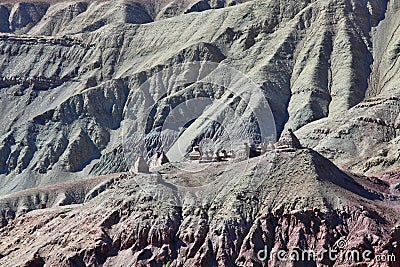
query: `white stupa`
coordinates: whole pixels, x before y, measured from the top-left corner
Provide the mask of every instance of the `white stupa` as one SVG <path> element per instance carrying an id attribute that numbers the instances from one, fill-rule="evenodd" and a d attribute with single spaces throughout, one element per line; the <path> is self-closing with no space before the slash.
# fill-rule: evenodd
<path id="1" fill-rule="evenodd" d="M 133 168 L 133 172 L 136 173 L 149 173 L 149 167 L 146 161 L 143 156 L 139 156 L 139 157 L 136 161 Z"/>

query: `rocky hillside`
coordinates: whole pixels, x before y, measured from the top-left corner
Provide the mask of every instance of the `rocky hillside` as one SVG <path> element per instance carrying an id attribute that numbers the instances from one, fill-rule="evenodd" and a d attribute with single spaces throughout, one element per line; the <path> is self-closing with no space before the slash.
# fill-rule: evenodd
<path id="1" fill-rule="evenodd" d="M 158 2 L 154 4 L 129 1 L 107 2 L 6 3 L 1 6 L 1 28 L 4 33 L 0 37 L 1 80 L 0 101 L 4 119 L 0 124 L 0 181 L 2 194 L 49 183 L 126 170 L 120 155 L 121 126 L 127 119 L 126 110 L 145 79 L 153 76 L 161 67 L 168 68 L 174 65 L 206 60 L 229 66 L 248 76 L 262 91 L 272 111 L 278 136 L 284 128 L 302 129 L 300 134 L 309 147 L 313 147 L 339 164 L 357 165 L 355 171 L 382 171 L 397 165 L 396 134 L 398 130 L 396 103 L 397 59 L 397 26 L 398 10 L 396 2 L 376 1 L 324 1 L 251 1 L 236 5 L 232 2 Z M 163 95 L 158 95 L 157 90 L 150 89 L 150 97 L 160 103 L 155 114 L 165 119 L 165 110 L 193 98 L 195 93 L 218 100 L 228 96 L 228 92 L 214 88 L 196 88 L 189 84 L 178 88 L 166 88 Z M 346 127 L 348 118 L 355 119 L 352 110 L 365 120 L 357 120 L 372 127 L 371 133 L 360 138 L 350 135 L 350 141 L 337 145 L 331 138 L 337 133 L 325 134 L 333 126 L 323 126 L 319 122 Z M 369 104 L 375 97 L 389 102 L 382 107 L 390 113 L 358 108 Z M 377 145 L 371 150 L 368 146 L 370 136 L 378 136 Z M 179 4 L 179 8 L 172 8 L 168 19 L 159 12 Z M 367 121 L 380 120 L 389 127 Z M 365 149 L 366 153 L 353 147 L 359 145 Z M 204 11 L 193 7 L 207 5 Z M 378 134 L 383 126 L 387 135 Z M 168 85 L 168 77 L 160 82 Z M 154 124 L 147 132 L 158 128 Z M 335 149 L 341 152 L 330 156 Z"/>
<path id="2" fill-rule="evenodd" d="M 342 251 L 371 251 L 375 255 L 394 255 L 400 259 L 398 215 L 400 152 L 400 91 L 398 84 L 400 77 L 400 3 L 396 0 L 260 0 L 238 1 L 222 0 L 164 1 L 0 1 L 0 266 L 250 266 L 287 266 L 271 250 L 334 248 L 345 237 L 346 243 Z M 196 172 L 186 170 L 177 162 L 196 144 L 238 147 L 245 141 L 276 141 L 286 129 L 294 129 L 305 149 L 270 153 L 248 161 L 210 165 L 208 169 Z M 159 149 L 165 149 L 172 162 L 148 175 L 135 175 L 128 171 L 139 154 L 148 158 Z M 344 260 L 324 259 L 319 261 L 291 262 L 291 266 L 348 266 Z M 398 262 L 361 261 L 359 266 L 399 266 Z M 268 261 L 260 261 L 256 254 L 267 246 Z"/>
<path id="3" fill-rule="evenodd" d="M 88 199 L 85 203 L 35 210 L 27 213 L 20 210 L 17 219 L 11 208 L 3 214 L 3 221 L 8 225 L 1 229 L 0 266 L 121 266 L 202 266 L 290 266 L 327 266 L 345 266 L 347 261 L 331 261 L 328 257 L 303 263 L 293 261 L 285 262 L 271 252 L 273 250 L 293 248 L 318 250 L 334 246 L 338 240 L 346 239 L 342 253 L 355 249 L 362 252 L 368 249 L 374 255 L 400 255 L 396 242 L 400 242 L 399 227 L 397 229 L 399 192 L 390 192 L 391 183 L 400 182 L 388 173 L 381 179 L 352 176 L 344 173 L 315 151 L 305 149 L 294 152 L 268 153 L 261 158 L 251 160 L 246 169 L 245 179 L 233 179 L 243 167 L 241 162 L 232 164 L 228 171 L 220 172 L 225 168 L 224 164 L 217 164 L 209 169 L 207 177 L 226 182 L 225 190 L 215 187 L 203 192 L 213 200 L 203 198 L 194 203 L 191 197 L 183 198 L 182 207 L 172 206 L 144 192 L 138 181 L 151 179 L 151 175 L 136 175 L 122 174 L 116 178 L 109 177 L 107 186 L 98 187 L 94 198 Z M 170 165 L 159 170 L 159 187 L 166 183 L 179 184 L 199 177 L 188 177 L 178 172 Z M 262 261 L 256 256 L 265 246 L 269 246 L 267 254 L 273 255 Z M 390 262 L 386 263 L 373 261 L 371 256 L 371 260 L 362 264 L 380 264 L 368 266 L 397 266 Z M 20 195 L 20 202 L 34 207 L 33 198 L 22 199 Z M 43 194 L 36 192 L 38 199 Z"/>
<path id="4" fill-rule="evenodd" d="M 223 0 L 193 1 L 172 0 L 152 1 L 117 1 L 117 3 L 103 0 L 97 1 L 77 1 L 47 0 L 43 1 L 5 1 L 0 7 L 2 14 L 0 31 L 21 34 L 50 35 L 61 34 L 71 32 L 78 32 L 93 31 L 102 27 L 108 24 L 117 23 L 140 24 L 148 23 L 158 20 L 193 12 L 199 12 L 212 9 L 235 5 L 244 1 L 227 1 Z"/>

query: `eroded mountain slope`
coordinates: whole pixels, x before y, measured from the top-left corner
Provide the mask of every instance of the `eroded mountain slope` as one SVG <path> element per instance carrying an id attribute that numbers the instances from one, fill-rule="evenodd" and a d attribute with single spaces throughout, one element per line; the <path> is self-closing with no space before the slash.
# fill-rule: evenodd
<path id="1" fill-rule="evenodd" d="M 314 122 L 302 128 L 298 132 L 306 145 L 313 147 L 339 164 L 358 172 L 378 172 L 399 166 L 400 153 L 399 148 L 399 120 L 400 108 L 398 84 L 399 78 L 398 46 L 399 22 L 400 11 L 397 2 L 391 2 L 386 17 L 374 31 L 374 61 L 370 78 L 370 85 L 367 91 L 367 99 L 348 111 L 329 118 Z"/>
<path id="2" fill-rule="evenodd" d="M 8 225 L 0 230 L 0 265 L 5 266 L 21 265 L 94 266 L 163 266 L 169 264 L 173 266 L 290 266 L 323 264 L 327 266 L 341 266 L 356 263 L 339 260 L 331 261 L 327 257 L 318 261 L 300 262 L 286 262 L 279 259 L 276 254 L 270 254 L 272 250 L 300 248 L 318 251 L 329 246 L 333 247 L 339 239 L 345 238 L 347 244 L 342 251 L 356 249 L 361 251 L 370 250 L 375 255 L 400 255 L 395 242 L 399 242 L 398 213 L 396 206 L 398 202 L 398 193 L 390 192 L 390 184 L 376 178 L 356 177 L 343 173 L 330 162 L 314 151 L 306 149 L 293 152 L 268 153 L 260 158 L 250 160 L 243 179 L 233 179 L 243 168 L 243 162 L 232 163 L 228 171 L 223 171 L 226 163 L 211 165 L 207 172 L 209 178 L 228 181 L 225 187 L 211 187 L 209 192 L 197 192 L 210 197 L 194 203 L 192 198 L 182 197 L 182 207 L 171 206 L 152 195 L 148 195 L 140 183 L 141 179 L 151 180 L 152 175 L 124 175 L 119 179 L 115 179 L 99 191 L 99 195 L 81 205 L 72 205 L 32 211 L 13 220 L 13 210 L 11 206 L 2 216 Z M 206 174 L 200 172 L 190 176 L 168 165 L 159 171 L 159 187 L 166 183 L 181 184 Z M 257 259 L 257 253 L 266 247 L 268 256 L 266 260 Z M 360 264 L 378 264 L 382 266 L 397 266 L 371 260 Z M 28 203 L 35 198 L 31 198 L 19 199 Z M 385 180 L 395 182 L 388 173 Z M 254 187 L 255 180 L 259 186 Z"/>
<path id="3" fill-rule="evenodd" d="M 392 21 L 397 17 L 386 12 L 387 1 L 322 0 L 318 1 L 260 1 L 256 0 L 224 8 L 178 15 L 168 19 L 156 19 L 145 5 L 122 1 L 108 9 L 109 2 L 82 4 L 75 2 L 51 4 L 41 18 L 33 13 L 26 18 L 27 24 L 19 27 L 28 35 L 3 34 L 0 41 L 1 85 L 0 98 L 3 118 L 0 125 L 1 141 L 1 194 L 67 179 L 78 179 L 88 175 L 126 170 L 121 152 L 121 126 L 126 118 L 124 110 L 143 82 L 162 68 L 171 68 L 172 73 L 177 72 L 176 65 L 200 60 L 225 64 L 242 72 L 261 87 L 273 113 L 278 136 L 284 127 L 297 129 L 313 121 L 326 117 L 339 118 L 340 114 L 362 101 L 366 95 L 378 95 L 382 86 L 390 90 L 391 84 L 383 82 L 386 78 L 374 78 L 377 69 L 382 74 L 392 72 L 390 80 L 395 81 L 397 73 L 384 59 L 379 67 L 371 67 L 375 54 L 384 51 L 379 36 L 392 29 Z M 168 88 L 162 102 L 155 86 L 150 90 L 152 98 L 160 100 L 156 113 L 163 117 L 169 108 L 194 97 L 194 88 L 191 84 L 178 88 Z M 227 98 L 229 92 L 215 88 L 210 90 L 201 86 L 196 89 L 205 96 L 217 99 Z M 397 12 L 392 3 L 388 12 Z M 168 84 L 167 76 L 160 83 Z M 6 13 L 9 5 L 0 9 Z M 376 87 L 368 86 L 372 79 Z M 52 28 L 45 25 L 50 20 Z"/>

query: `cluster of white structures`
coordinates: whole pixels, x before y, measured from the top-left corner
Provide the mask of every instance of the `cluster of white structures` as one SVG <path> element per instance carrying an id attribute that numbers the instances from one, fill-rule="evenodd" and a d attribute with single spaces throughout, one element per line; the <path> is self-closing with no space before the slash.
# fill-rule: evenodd
<path id="1" fill-rule="evenodd" d="M 160 152 L 155 153 L 151 159 L 150 166 L 148 164 L 145 159 L 142 155 L 139 156 L 134 165 L 132 170 L 130 170 L 134 173 L 150 173 L 150 167 L 153 168 L 161 167 L 163 165 L 170 162 L 166 155 L 164 151 L 162 151 Z"/>
<path id="2" fill-rule="evenodd" d="M 198 146 L 193 147 L 193 151 L 189 153 L 189 160 L 194 161 L 198 160 L 201 163 L 212 162 L 216 162 L 225 161 L 236 158 L 236 153 L 232 150 L 228 152 L 225 150 L 218 150 L 214 152 L 211 150 L 202 151 L 200 147 Z"/>
<path id="3" fill-rule="evenodd" d="M 294 151 L 302 148 L 301 143 L 290 128 L 286 133 L 283 134 L 277 143 L 267 142 L 269 143 L 263 143 L 256 146 L 254 145 L 249 146 L 248 143 L 244 143 L 244 147 L 240 150 L 239 154 L 244 154 L 246 158 L 250 158 L 259 156 L 271 151 Z M 228 151 L 219 149 L 216 151 L 208 150 L 202 151 L 201 146 L 195 146 L 192 151 L 188 155 L 190 161 L 197 161 L 200 163 L 204 163 L 228 161 L 235 159 L 237 156 L 234 150 Z M 135 163 L 132 171 L 135 173 L 149 173 L 151 168 L 156 168 L 170 162 L 163 150 L 153 155 L 150 162 L 150 167 L 143 156 L 140 156 Z"/>

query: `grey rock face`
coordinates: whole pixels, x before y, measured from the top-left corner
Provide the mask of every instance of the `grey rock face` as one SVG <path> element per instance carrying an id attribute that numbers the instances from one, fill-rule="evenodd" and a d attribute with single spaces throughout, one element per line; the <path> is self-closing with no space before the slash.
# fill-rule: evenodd
<path id="1" fill-rule="evenodd" d="M 392 95 L 383 95 L 369 99 L 369 100 L 357 105 L 346 113 L 342 113 L 340 117 L 326 119 L 312 123 L 304 127 L 297 132 L 304 145 L 314 148 L 341 166 L 347 166 L 358 172 L 380 172 L 389 168 L 396 168 L 399 166 L 398 149 L 395 145 L 398 143 L 400 102 L 398 94 Z"/>
<path id="2" fill-rule="evenodd" d="M 332 245 L 343 236 L 349 241 L 348 248 L 369 249 L 376 254 L 386 251 L 400 257 L 396 242 L 400 242 L 398 223 L 398 171 L 368 177 L 347 172 L 375 173 L 399 167 L 400 150 L 399 39 L 400 9 L 397 2 L 381 0 L 363 1 L 335 0 L 303 1 L 282 0 L 224 1 L 112 1 L 41 3 L 11 3 L 0 6 L 0 70 L 0 196 L 0 265 L 101 266 L 221 266 L 285 266 L 273 255 L 264 263 L 257 261 L 257 252 L 267 246 L 272 249 L 298 247 L 316 249 Z M 96 176 L 102 174 L 126 171 L 132 168 L 127 159 L 124 126 L 134 125 L 133 130 L 145 128 L 144 148 L 132 147 L 150 155 L 157 151 L 177 133 L 184 149 L 204 140 L 216 141 L 222 134 L 220 125 L 202 120 L 201 116 L 226 118 L 234 121 L 235 117 L 205 101 L 195 106 L 179 106 L 193 99 L 206 98 L 226 104 L 246 121 L 245 129 L 257 134 L 260 130 L 246 100 L 237 97 L 223 85 L 186 83 L 173 83 L 181 77 L 183 81 L 207 76 L 207 63 L 234 68 L 255 83 L 261 94 L 248 98 L 257 110 L 268 105 L 259 99 L 266 98 L 276 121 L 270 128 L 277 129 L 279 136 L 285 129 L 295 129 L 302 146 L 314 148 L 271 152 L 247 162 L 238 161 L 214 163 L 208 170 L 188 174 L 172 164 L 165 164 L 152 174 Z M 198 188 L 211 181 L 219 182 L 224 186 L 210 186 L 204 191 L 189 190 L 179 194 L 180 206 L 161 204 L 156 194 L 146 195 L 146 184 L 170 187 Z M 162 128 L 172 110 L 188 111 L 194 117 L 181 128 Z M 238 82 L 234 92 L 248 93 L 246 84 Z M 309 263 L 344 266 L 350 263 L 335 261 Z M 187 64 L 200 61 L 198 72 L 191 72 Z M 48 209 L 39 210 L 43 203 Z"/>
<path id="3" fill-rule="evenodd" d="M 0 32 L 4 32 L 6 33 L 10 31 L 10 27 L 9 20 L 10 13 L 9 9 L 5 6 L 4 5 L 0 5 Z"/>
<path id="4" fill-rule="evenodd" d="M 82 13 L 86 11 L 88 7 L 88 3 L 84 2 L 76 2 L 66 2 L 57 4 L 50 6 L 50 7 L 43 18 L 39 23 L 35 25 L 31 31 L 38 35 L 53 35 L 59 32 L 62 32 L 66 26 L 70 25 L 77 16 Z"/>
<path id="5" fill-rule="evenodd" d="M 278 135 L 285 129 L 298 129 L 301 144 L 313 147 L 339 164 L 346 163 L 349 155 L 355 159 L 371 160 L 370 166 L 377 164 L 383 169 L 396 163 L 396 129 L 387 130 L 390 137 L 379 138 L 381 152 L 377 151 L 368 156 L 353 147 L 358 141 L 352 125 L 346 126 L 345 118 L 369 117 L 367 108 L 357 108 L 366 105 L 369 97 L 383 99 L 396 93 L 398 45 L 395 36 L 398 23 L 398 10 L 395 4 L 384 1 L 357 2 L 332 0 L 314 1 L 265 1 L 255 0 L 242 3 L 225 1 L 161 2 L 157 3 L 125 1 L 111 2 L 62 2 L 55 4 L 38 4 L 26 3 L 4 5 L 2 13 L 9 14 L 11 33 L 0 36 L 0 108 L 3 118 L 0 123 L 0 176 L 1 194 L 35 185 L 30 177 L 37 177 L 40 184 L 48 180 L 77 179 L 93 174 L 109 173 L 128 169 L 121 154 L 121 125 L 127 123 L 126 106 L 134 106 L 139 121 L 146 118 L 138 91 L 145 80 L 164 68 L 171 68 L 171 75 L 178 73 L 175 65 L 197 61 L 209 61 L 230 66 L 245 74 L 260 87 L 272 110 Z M 158 150 L 162 141 L 169 138 L 167 131 L 158 135 L 158 128 L 165 120 L 170 109 L 199 95 L 216 99 L 230 99 L 225 90 L 217 86 L 204 87 L 186 84 L 178 88 L 166 88 L 165 95 L 160 95 L 155 83 L 149 89 L 149 98 L 160 100 L 149 123 L 147 145 Z M 326 131 L 315 126 L 316 121 L 322 125 L 326 120 L 342 126 L 332 125 L 327 128 L 347 127 L 350 133 L 349 142 L 324 141 L 326 137 L 313 131 Z M 219 130 L 198 120 L 192 123 L 185 135 L 216 136 Z M 331 155 L 327 152 L 341 147 L 340 151 L 350 151 Z M 168 85 L 168 77 L 160 78 L 160 83 Z M 232 101 L 240 110 L 244 103 Z M 0 22 L 6 32 L 7 21 Z M 60 177 L 59 172 L 74 173 Z M 371 143 L 366 136 L 362 142 Z M 85 135 L 78 142 L 75 137 Z M 257 128 L 249 122 L 248 128 Z M 391 119 L 394 126 L 397 119 Z"/>
<path id="6" fill-rule="evenodd" d="M 95 145 L 88 135 L 85 132 L 81 131 L 77 137 L 70 140 L 70 145 L 65 149 L 68 151 L 66 155 L 64 160 L 67 166 L 67 170 L 72 172 L 81 171 L 89 163 L 93 160 L 100 157 L 100 153 Z"/>
<path id="7" fill-rule="evenodd" d="M 44 15 L 47 11 L 49 4 L 41 3 L 32 3 L 26 2 L 28 3 L 18 3 L 13 6 L 10 12 L 9 18 L 10 26 L 10 31 L 13 32 L 23 33 L 28 31 L 37 23 L 42 19 Z"/>
<path id="8" fill-rule="evenodd" d="M 399 69 L 397 47 L 397 27 L 393 26 L 398 24 L 399 8 L 393 3 L 389 3 L 386 18 L 374 28 L 373 49 L 374 61 L 365 100 L 348 111 L 340 113 L 335 116 L 309 124 L 298 131 L 300 138 L 304 140 L 308 146 L 313 147 L 340 165 L 349 167 L 358 172 L 380 172 L 392 168 L 399 168 L 399 152 L 397 148 L 399 131 L 399 92 L 397 84 L 399 80 Z"/>

